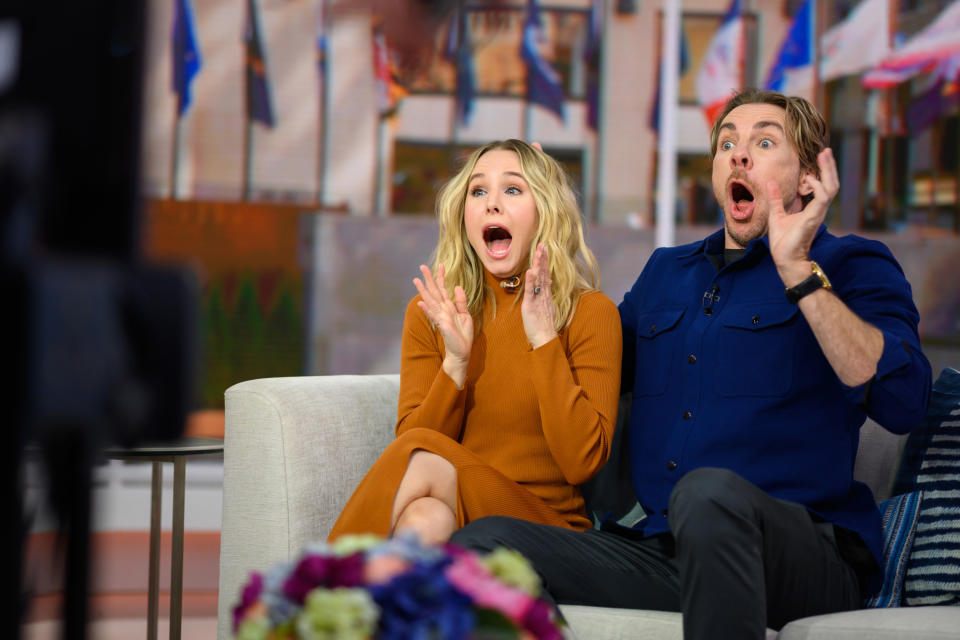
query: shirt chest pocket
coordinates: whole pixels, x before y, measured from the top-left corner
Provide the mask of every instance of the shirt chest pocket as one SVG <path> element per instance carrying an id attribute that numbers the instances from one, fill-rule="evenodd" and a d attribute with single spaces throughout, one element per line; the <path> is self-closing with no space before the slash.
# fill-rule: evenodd
<path id="1" fill-rule="evenodd" d="M 653 396 L 663 394 L 672 371 L 679 345 L 677 328 L 684 313 L 684 307 L 648 311 L 638 316 L 636 326 L 636 366 L 634 394 L 640 396 Z"/>
<path id="2" fill-rule="evenodd" d="M 720 325 L 718 336 L 715 382 L 716 394 L 723 396 L 781 396 L 789 391 L 793 382 L 795 355 L 798 340 L 799 310 L 794 304 L 761 304 L 729 305 L 723 311 L 719 319 Z"/>

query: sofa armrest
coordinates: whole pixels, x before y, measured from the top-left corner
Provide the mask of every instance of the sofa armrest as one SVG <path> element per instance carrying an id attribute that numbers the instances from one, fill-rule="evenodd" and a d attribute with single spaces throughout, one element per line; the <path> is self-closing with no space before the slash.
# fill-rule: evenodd
<path id="1" fill-rule="evenodd" d="M 221 534 L 218 616 L 218 635 L 221 640 L 231 637 L 232 609 L 251 570 L 265 570 L 275 563 L 292 559 L 307 543 L 325 539 L 344 505 L 369 468 L 394 437 L 399 387 L 399 375 L 322 376 L 260 379 L 240 383 L 226 390 L 222 529 Z"/>

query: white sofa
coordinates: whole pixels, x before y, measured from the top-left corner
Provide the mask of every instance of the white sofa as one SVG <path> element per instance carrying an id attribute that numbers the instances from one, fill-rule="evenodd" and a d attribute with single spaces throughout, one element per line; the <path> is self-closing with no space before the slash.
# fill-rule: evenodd
<path id="1" fill-rule="evenodd" d="M 264 569 L 277 562 L 293 559 L 308 542 L 325 539 L 342 507 L 374 460 L 393 438 L 400 376 L 396 375 L 365 375 L 274 378 L 243 382 L 227 389 L 223 508 L 219 587 L 219 639 L 228 640 L 231 630 L 231 610 L 250 571 Z M 778 633 L 768 630 L 768 637 L 781 640 L 852 639 L 960 639 L 960 607 L 916 607 L 854 611 L 795 620 Z M 583 640 L 681 640 L 681 619 L 678 613 L 562 605 L 563 613 L 577 637 Z M 856 471 L 857 477 L 870 485 L 878 499 L 887 498 L 904 440 L 869 423 L 864 426 Z"/>

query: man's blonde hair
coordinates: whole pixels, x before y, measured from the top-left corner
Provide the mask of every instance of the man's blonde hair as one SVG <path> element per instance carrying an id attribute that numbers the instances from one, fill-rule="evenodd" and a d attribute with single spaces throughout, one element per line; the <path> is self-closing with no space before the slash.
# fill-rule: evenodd
<path id="1" fill-rule="evenodd" d="M 795 96 L 787 96 L 779 92 L 758 90 L 754 88 L 747 88 L 736 94 L 729 100 L 713 125 L 711 132 L 711 157 L 716 154 L 721 126 L 726 116 L 734 109 L 745 104 L 767 104 L 782 108 L 786 112 L 785 123 L 785 134 L 798 154 L 801 169 L 806 170 L 819 178 L 819 169 L 816 156 L 829 144 L 829 132 L 824 118 L 810 102 L 803 98 Z"/>
<path id="2" fill-rule="evenodd" d="M 433 271 L 435 276 L 440 263 L 445 266 L 447 292 L 451 295 L 456 284 L 464 288 L 469 312 L 479 326 L 484 299 L 489 294 L 493 304 L 493 295 L 486 289 L 482 262 L 469 243 L 464 222 L 464 211 L 470 178 L 480 157 L 491 150 L 507 150 L 517 154 L 522 172 L 530 188 L 537 210 L 537 230 L 528 248 L 529 257 L 524 269 L 529 268 L 538 243 L 543 242 L 547 250 L 549 276 L 552 282 L 552 297 L 556 310 L 555 330 L 560 331 L 572 318 L 577 300 L 582 293 L 597 288 L 598 269 L 595 257 L 585 243 L 580 213 L 570 181 L 564 170 L 552 157 L 521 140 L 510 139 L 489 143 L 475 150 L 458 173 L 443 186 L 436 201 L 436 213 L 439 223 L 439 240 L 434 255 Z"/>

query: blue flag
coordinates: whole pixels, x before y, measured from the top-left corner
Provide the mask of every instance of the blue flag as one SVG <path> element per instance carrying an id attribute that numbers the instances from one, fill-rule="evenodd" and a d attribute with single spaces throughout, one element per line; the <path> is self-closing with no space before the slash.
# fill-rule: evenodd
<path id="1" fill-rule="evenodd" d="M 256 0 L 248 0 L 248 15 L 244 38 L 246 46 L 246 111 L 248 119 L 255 121 L 259 121 L 269 127 L 273 127 L 275 123 L 266 68 L 265 49 L 260 27 L 259 16 L 257 11 Z"/>
<path id="2" fill-rule="evenodd" d="M 530 0 L 528 11 L 524 27 L 521 48 L 521 56 L 527 67 L 527 101 L 539 104 L 555 113 L 563 120 L 564 116 L 564 93 L 559 75 L 540 54 L 538 46 L 543 37 L 539 10 L 536 0 Z"/>
<path id="3" fill-rule="evenodd" d="M 452 19 L 444 53 L 445 58 L 453 64 L 456 70 L 456 120 L 465 125 L 469 124 L 473 109 L 473 101 L 476 93 L 475 86 L 472 50 L 467 19 L 467 12 L 461 7 L 456 10 Z"/>
<path id="4" fill-rule="evenodd" d="M 806 0 L 796 14 L 786 37 L 775 61 L 769 72 L 765 87 L 766 89 L 780 92 L 789 91 L 788 72 L 794 72 L 808 66 L 812 68 L 814 48 L 813 47 L 815 26 L 814 22 L 815 10 L 814 0 Z"/>
<path id="5" fill-rule="evenodd" d="M 191 82 L 198 73 L 202 63 L 194 25 L 192 10 L 188 0 L 176 0 L 172 36 L 172 86 L 178 97 L 178 114 L 182 116 L 191 103 Z"/>
<path id="6" fill-rule="evenodd" d="M 317 38 L 316 51 L 318 72 L 322 81 L 326 78 L 327 70 L 327 63 L 328 49 L 327 38 L 324 33 L 320 33 Z"/>
<path id="7" fill-rule="evenodd" d="M 960 104 L 960 53 L 941 62 L 931 75 L 932 81 L 929 87 L 913 99 L 908 106 L 906 116 L 908 131 L 915 135 L 949 113 L 955 111 Z"/>

